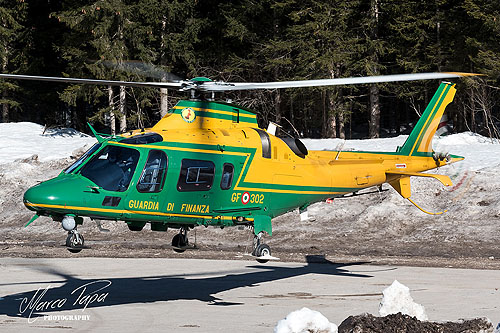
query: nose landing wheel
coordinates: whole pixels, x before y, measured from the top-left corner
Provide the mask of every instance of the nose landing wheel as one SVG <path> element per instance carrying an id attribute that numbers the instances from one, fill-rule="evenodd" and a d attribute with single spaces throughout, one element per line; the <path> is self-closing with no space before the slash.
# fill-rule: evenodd
<path id="1" fill-rule="evenodd" d="M 77 253 L 81 251 L 83 249 L 84 245 L 84 237 L 75 229 L 70 231 L 69 230 L 66 240 L 66 246 L 68 250 L 72 253 Z"/>

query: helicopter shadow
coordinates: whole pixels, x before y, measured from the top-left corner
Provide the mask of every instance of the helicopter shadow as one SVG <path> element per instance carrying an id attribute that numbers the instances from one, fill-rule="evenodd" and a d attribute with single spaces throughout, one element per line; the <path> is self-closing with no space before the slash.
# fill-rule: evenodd
<path id="1" fill-rule="evenodd" d="M 347 267 L 369 264 L 369 262 L 335 263 L 328 260 L 321 256 L 306 256 L 307 264 L 293 267 L 250 265 L 239 271 L 217 271 L 199 274 L 192 274 L 111 278 L 106 277 L 87 279 L 80 278 L 52 269 L 33 269 L 58 276 L 59 280 L 38 282 L 19 282 L 0 285 L 41 284 L 46 286 L 21 293 L 0 296 L 0 316 L 20 317 L 33 318 L 68 310 L 105 307 L 129 304 L 142 304 L 180 300 L 198 300 L 214 306 L 233 306 L 245 304 L 225 301 L 215 296 L 222 292 L 242 287 L 253 287 L 261 283 L 274 281 L 311 274 L 322 274 L 334 276 L 342 276 L 354 278 L 371 278 L 371 275 L 350 272 Z M 64 284 L 54 287 L 50 284 Z M 206 275 L 218 275 L 210 277 Z M 248 272 L 249 267 L 252 271 Z"/>

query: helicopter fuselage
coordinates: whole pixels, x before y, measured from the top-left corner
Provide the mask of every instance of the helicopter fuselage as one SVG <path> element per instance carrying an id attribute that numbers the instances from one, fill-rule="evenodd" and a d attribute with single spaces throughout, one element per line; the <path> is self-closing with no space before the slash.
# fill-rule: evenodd
<path id="1" fill-rule="evenodd" d="M 125 221 L 132 230 L 140 230 L 149 222 L 152 230 L 165 231 L 169 228 L 192 228 L 196 226 L 217 226 L 252 225 L 256 235 L 264 231 L 272 235 L 271 219 L 286 212 L 312 203 L 388 182 L 405 198 L 410 198 L 409 177 L 427 175 L 420 172 L 447 164 L 450 160 L 436 158 L 429 147 L 435 125 L 447 104 L 453 99 L 454 88 L 447 84 L 443 84 L 428 108 L 428 119 L 417 125 L 406 144 L 396 152 L 320 151 L 308 151 L 299 139 L 282 139 L 258 128 L 255 114 L 232 104 L 201 101 L 181 101 L 151 129 L 105 138 L 97 137 L 99 142 L 73 164 L 54 178 L 32 187 L 25 193 L 24 202 L 27 208 L 60 221 L 66 216 L 74 216 L 77 224 L 82 223 L 82 217 Z M 451 162 L 462 159 L 453 155 Z"/>

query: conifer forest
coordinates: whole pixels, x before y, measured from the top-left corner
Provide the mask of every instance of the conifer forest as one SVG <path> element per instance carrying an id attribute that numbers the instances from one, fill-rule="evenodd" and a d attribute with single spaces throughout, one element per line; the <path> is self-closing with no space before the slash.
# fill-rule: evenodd
<path id="1" fill-rule="evenodd" d="M 132 81 L 163 81 L 207 77 L 215 81 L 258 82 L 317 79 L 425 72 L 466 72 L 484 74 L 480 76 L 455 80 L 458 90 L 454 101 L 447 109 L 448 123 L 454 132 L 471 131 L 492 137 L 500 137 L 500 0 L 221 0 L 135 0 L 59 0 L 0 0 L 0 64 L 2 73 Z M 358 138 L 395 136 L 409 132 L 436 90 L 439 80 L 364 85 L 229 92 L 215 95 L 216 99 L 231 101 L 257 112 L 260 126 L 266 127 L 270 120 L 280 124 L 285 132 L 295 136 L 317 138 Z M 71 127 L 88 133 L 87 121 L 93 124 L 100 133 L 119 133 L 132 129 L 150 127 L 171 109 L 179 99 L 188 98 L 185 93 L 163 89 L 68 84 L 13 80 L 0 80 L 0 118 L 2 122 L 32 121 L 50 127 Z"/>

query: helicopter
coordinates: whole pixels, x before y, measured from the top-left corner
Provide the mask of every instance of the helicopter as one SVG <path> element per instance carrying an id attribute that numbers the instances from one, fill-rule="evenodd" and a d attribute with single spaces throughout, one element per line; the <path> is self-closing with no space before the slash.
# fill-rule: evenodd
<path id="1" fill-rule="evenodd" d="M 461 156 L 437 153 L 432 150 L 432 140 L 447 105 L 452 102 L 456 91 L 455 84 L 442 82 L 404 144 L 394 152 L 338 151 L 309 151 L 298 138 L 281 138 L 276 136 L 271 125 L 267 130 L 258 126 L 255 111 L 227 102 L 214 101 L 213 96 L 216 92 L 257 89 L 269 89 L 340 85 L 433 79 L 456 78 L 473 75 L 468 73 L 419 73 L 315 80 L 250 83 L 217 82 L 204 77 L 168 82 L 135 82 L 4 74 L 0 74 L 0 78 L 104 85 L 165 88 L 188 92 L 191 98 L 179 101 L 170 111 L 151 128 L 131 131 L 117 135 L 99 134 L 88 124 L 97 142 L 77 160 L 54 178 L 40 183 L 28 189 L 23 196 L 24 205 L 36 213 L 26 226 L 41 216 L 49 216 L 67 232 L 66 245 L 70 252 L 76 253 L 85 248 L 83 235 L 76 228 L 84 223 L 84 216 L 97 220 L 124 221 L 131 231 L 141 231 L 148 223 L 153 231 L 166 231 L 171 228 L 180 230 L 170 241 L 175 252 L 183 252 L 190 247 L 188 231 L 198 226 L 232 227 L 243 226 L 253 231 L 253 256 L 261 263 L 279 259 L 272 256 L 270 247 L 263 242 L 265 233 L 272 237 L 272 219 L 298 207 L 302 220 L 308 219 L 307 207 L 313 203 L 338 197 L 364 189 L 388 183 L 403 197 L 425 213 L 434 214 L 423 209 L 411 199 L 410 177 L 432 177 L 448 187 L 453 184 L 448 176 L 423 172 L 462 160 Z"/>

